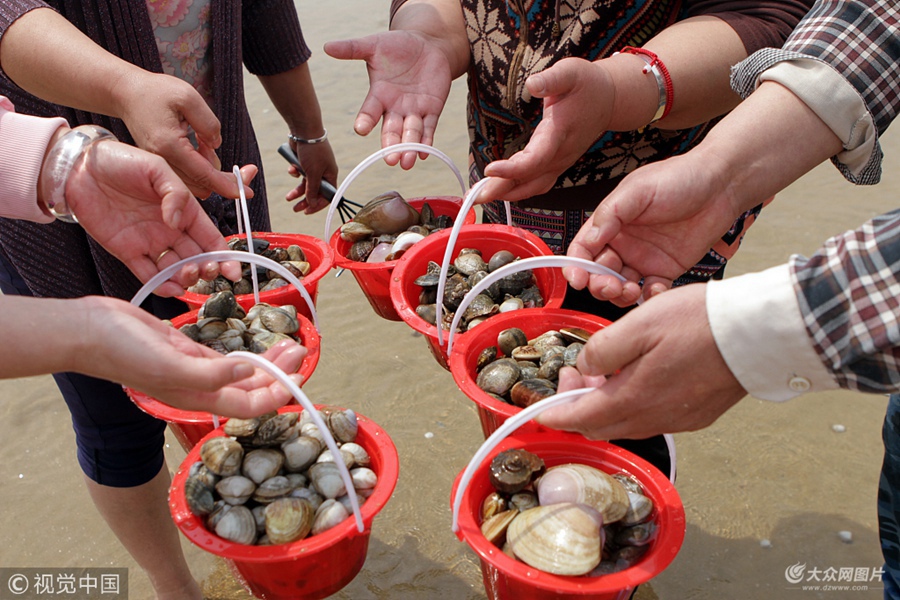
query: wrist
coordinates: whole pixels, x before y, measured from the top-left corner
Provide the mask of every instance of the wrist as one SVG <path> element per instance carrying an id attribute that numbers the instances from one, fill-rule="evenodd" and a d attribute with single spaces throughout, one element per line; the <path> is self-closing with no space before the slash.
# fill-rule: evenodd
<path id="1" fill-rule="evenodd" d="M 104 128 L 93 125 L 82 125 L 62 133 L 58 130 L 54 136 L 54 142 L 50 146 L 44 159 L 38 185 L 38 200 L 42 210 L 60 220 L 73 223 L 77 221 L 66 200 L 66 187 L 70 174 L 83 159 L 93 144 L 105 139 L 115 139 L 114 135 Z"/>

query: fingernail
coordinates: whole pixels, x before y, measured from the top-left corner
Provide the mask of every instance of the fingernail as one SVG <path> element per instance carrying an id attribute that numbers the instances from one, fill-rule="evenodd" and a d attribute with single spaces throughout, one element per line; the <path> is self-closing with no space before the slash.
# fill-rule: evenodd
<path id="1" fill-rule="evenodd" d="M 532 93 L 543 93 L 545 88 L 545 82 L 543 76 L 539 74 L 530 77 L 529 82 L 532 88 Z"/>
<path id="2" fill-rule="evenodd" d="M 253 375 L 254 371 L 253 366 L 245 362 L 241 362 L 233 367 L 233 376 L 235 380 L 239 380 L 247 378 Z"/>
<path id="3" fill-rule="evenodd" d="M 172 213 L 170 227 L 173 229 L 180 229 L 182 220 L 182 210 L 177 210 Z"/>
<path id="4" fill-rule="evenodd" d="M 585 242 L 589 244 L 596 244 L 600 237 L 600 232 L 598 228 L 593 227 L 588 230 L 585 236 Z"/>

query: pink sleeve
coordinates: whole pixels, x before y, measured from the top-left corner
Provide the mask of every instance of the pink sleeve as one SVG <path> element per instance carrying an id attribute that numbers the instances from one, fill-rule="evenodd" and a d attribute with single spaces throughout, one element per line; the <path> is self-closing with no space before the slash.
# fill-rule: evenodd
<path id="1" fill-rule="evenodd" d="M 37 202 L 37 183 L 44 156 L 51 137 L 59 127 L 67 124 L 63 118 L 42 118 L 14 113 L 14 107 L 7 98 L 0 96 L 0 187 L 4 191 L 0 196 L 0 216 L 9 218 L 26 220 L 43 223 L 53 222 L 53 216 L 42 211 Z"/>

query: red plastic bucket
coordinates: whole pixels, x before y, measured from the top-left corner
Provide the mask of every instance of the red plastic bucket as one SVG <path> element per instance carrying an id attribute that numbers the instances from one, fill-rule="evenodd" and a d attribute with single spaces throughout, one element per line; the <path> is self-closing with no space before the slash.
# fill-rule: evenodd
<path id="1" fill-rule="evenodd" d="M 312 236 L 300 234 L 282 233 L 252 232 L 253 239 L 262 239 L 268 241 L 272 247 L 286 248 L 294 243 L 303 249 L 310 266 L 310 272 L 300 280 L 315 304 L 317 296 L 318 283 L 331 269 L 334 257 L 331 247 L 322 240 Z M 312 319 L 312 314 L 305 299 L 292 284 L 273 290 L 260 292 L 259 301 L 278 306 L 287 305 L 294 305 L 306 319 Z M 186 291 L 179 299 L 188 304 L 192 310 L 199 309 L 209 296 Z M 254 294 L 235 295 L 238 304 L 247 310 L 255 304 Z M 239 234 L 225 239 L 246 239 L 246 234 Z"/>
<path id="2" fill-rule="evenodd" d="M 542 432 L 518 433 L 501 441 L 480 465 L 463 493 L 458 518 L 459 528 L 456 535 L 468 544 L 479 556 L 485 589 L 490 600 L 562 600 L 572 598 L 583 600 L 627 600 L 634 588 L 658 575 L 673 561 L 684 540 L 686 522 L 683 505 L 672 483 L 654 467 L 639 457 L 621 448 L 602 441 L 591 441 L 576 433 L 547 430 Z M 653 519 L 657 525 L 657 532 L 646 553 L 632 566 L 619 572 L 596 577 L 572 577 L 555 575 L 538 570 L 508 556 L 481 534 L 481 503 L 494 490 L 489 480 L 488 466 L 492 458 L 501 452 L 513 448 L 522 448 L 539 456 L 548 467 L 573 462 L 588 465 L 610 473 L 625 472 L 637 478 L 654 505 Z M 462 471 L 454 483 L 451 498 L 455 498 Z"/>
<path id="3" fill-rule="evenodd" d="M 346 258 L 353 244 L 340 238 L 340 230 L 336 230 L 329 241 L 334 252 L 334 266 L 351 272 L 374 310 L 382 318 L 397 321 L 401 320 L 391 300 L 390 285 L 392 272 L 399 261 L 391 261 L 376 263 L 359 262 Z M 408 203 L 419 211 L 427 201 L 436 216 L 446 215 L 457 219 L 463 202 L 462 198 L 450 196 L 437 196 L 408 199 Z M 474 208 L 465 215 L 464 223 L 471 224 L 475 222 L 476 216 Z M 442 232 L 429 235 L 425 240 L 416 244 L 413 249 L 430 239 Z"/>
<path id="4" fill-rule="evenodd" d="M 416 312 L 422 288 L 414 283 L 417 277 L 425 273 L 429 261 L 442 262 L 450 233 L 449 229 L 429 236 L 415 245 L 400 258 L 391 279 L 390 292 L 394 307 L 404 322 L 424 336 L 433 355 L 440 365 L 450 369 L 445 347 L 438 344 L 437 327 L 418 316 Z M 480 249 L 486 261 L 496 251 L 508 250 L 520 258 L 553 254 L 541 239 L 529 232 L 520 228 L 497 224 L 465 225 L 460 229 L 455 252 L 450 259 L 455 259 L 460 249 L 471 247 Z M 560 270 L 536 269 L 534 273 L 538 286 L 542 293 L 545 307 L 560 307 L 564 299 L 567 284 Z M 471 330 L 476 332 L 494 321 L 496 315 Z M 466 332 L 457 336 L 460 341 L 468 337 L 471 332 Z M 514 314 L 521 311 L 513 311 L 505 314 Z M 444 343 L 448 342 L 445 331 Z"/>
<path id="5" fill-rule="evenodd" d="M 270 600 L 311 599 L 325 598 L 343 588 L 358 574 L 365 562 L 373 519 L 390 499 L 399 476 L 399 460 L 395 446 L 385 431 L 375 423 L 356 413 L 359 427 L 356 442 L 366 449 L 371 458 L 370 468 L 377 474 L 378 480 L 373 492 L 360 507 L 365 530 L 361 533 L 352 517 L 325 532 L 293 543 L 270 546 L 254 546 L 239 544 L 220 538 L 206 528 L 202 520 L 190 511 L 185 501 L 184 486 L 191 465 L 200 460 L 200 447 L 207 438 L 225 436 L 221 427 L 211 432 L 190 451 L 173 479 L 169 494 L 169 506 L 173 520 L 185 537 L 200 548 L 225 559 L 238 579 L 256 597 Z M 283 407 L 279 412 L 303 410 L 300 406 Z"/>
<path id="6" fill-rule="evenodd" d="M 135 404 L 143 411 L 159 419 L 166 421 L 170 429 L 185 451 L 189 452 L 201 439 L 216 427 L 212 416 L 209 412 L 184 410 L 173 407 L 139 391 L 126 387 L 125 391 Z M 297 372 L 303 376 L 303 382 L 307 381 L 316 368 L 320 354 L 320 337 L 312 323 L 298 312 L 300 327 L 297 333 L 301 343 L 308 351 Z M 186 324 L 196 322 L 198 309 L 178 316 L 171 321 L 177 329 Z"/>
<path id="7" fill-rule="evenodd" d="M 608 320 L 589 314 L 565 309 L 544 307 L 546 308 L 523 309 L 497 315 L 455 339 L 449 359 L 449 369 L 460 390 L 476 403 L 485 439 L 489 436 L 507 419 L 521 411 L 520 407 L 497 400 L 479 388 L 476 383 L 477 372 L 476 367 L 479 353 L 488 346 L 496 346 L 499 332 L 512 327 L 519 327 L 531 339 L 549 330 L 557 330 L 563 327 L 579 327 L 592 333 L 610 324 Z M 522 427 L 532 431 L 552 431 L 532 421 Z M 541 270 L 535 270 L 536 275 Z"/>

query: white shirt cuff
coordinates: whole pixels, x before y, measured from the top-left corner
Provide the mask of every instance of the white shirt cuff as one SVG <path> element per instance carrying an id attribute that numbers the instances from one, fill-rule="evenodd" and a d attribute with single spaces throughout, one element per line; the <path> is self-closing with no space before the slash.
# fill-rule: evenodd
<path id="1" fill-rule="evenodd" d="M 876 149 L 877 129 L 861 95 L 841 74 L 825 62 L 812 59 L 795 59 L 781 62 L 763 72 L 758 81 L 774 81 L 787 88 L 805 103 L 842 141 L 844 150 L 835 157 L 837 161 L 844 165 L 854 177 L 858 177 Z"/>
<path id="2" fill-rule="evenodd" d="M 731 371 L 750 395 L 760 399 L 782 402 L 807 392 L 835 389 L 839 387 L 820 359 L 812 344 L 803 321 L 790 276 L 789 267 L 785 264 L 760 272 L 710 282 L 707 286 L 706 302 L 711 330 L 719 350 Z"/>

